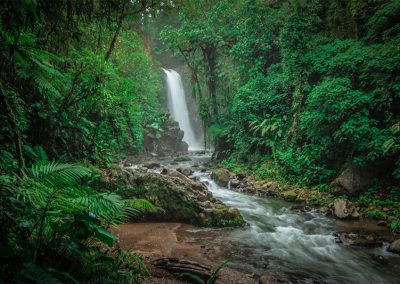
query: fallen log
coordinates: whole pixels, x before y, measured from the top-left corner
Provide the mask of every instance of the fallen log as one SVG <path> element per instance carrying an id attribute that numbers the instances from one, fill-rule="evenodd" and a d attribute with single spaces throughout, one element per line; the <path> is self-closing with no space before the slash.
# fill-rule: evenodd
<path id="1" fill-rule="evenodd" d="M 153 261 L 152 264 L 157 267 L 165 270 L 172 273 L 190 273 L 198 276 L 206 280 L 210 278 L 212 274 L 211 267 L 207 265 L 201 264 L 193 261 L 177 259 L 177 258 L 168 257 L 166 258 L 161 258 Z"/>

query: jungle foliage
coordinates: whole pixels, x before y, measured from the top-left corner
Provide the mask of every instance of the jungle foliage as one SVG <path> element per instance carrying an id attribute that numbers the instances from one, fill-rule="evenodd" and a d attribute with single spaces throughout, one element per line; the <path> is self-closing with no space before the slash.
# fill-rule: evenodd
<path id="1" fill-rule="evenodd" d="M 167 6 L 167 1 L 91 0 L 66 0 L 60 1 L 38 0 L 0 1 L 0 236 L 0 282 L 37 283 L 135 283 L 148 272 L 140 258 L 135 254 L 123 252 L 118 246 L 118 239 L 110 231 L 111 227 L 136 217 L 140 213 L 155 208 L 145 200 L 125 200 L 117 194 L 95 189 L 96 182 L 103 173 L 91 164 L 106 168 L 120 152 L 135 151 L 141 147 L 144 133 L 148 127 L 161 121 L 158 93 L 161 88 L 161 75 L 146 50 L 139 27 L 140 19 L 163 6 Z"/>
<path id="2" fill-rule="evenodd" d="M 228 164 L 266 162 L 275 164 L 275 175 L 284 176 L 287 180 L 305 185 L 315 185 L 330 182 L 349 162 L 375 171 L 377 179 L 386 181 L 384 187 L 398 184 L 400 177 L 399 111 L 400 107 L 400 2 L 395 0 L 339 0 L 325 1 L 319 0 L 305 1 L 299 0 L 271 1 L 246 0 L 228 1 L 204 1 L 192 2 L 181 7 L 178 22 L 165 28 L 162 32 L 161 37 L 165 45 L 186 61 L 192 73 L 194 92 L 200 103 L 200 111 L 213 137 L 217 150 L 224 152 Z"/>

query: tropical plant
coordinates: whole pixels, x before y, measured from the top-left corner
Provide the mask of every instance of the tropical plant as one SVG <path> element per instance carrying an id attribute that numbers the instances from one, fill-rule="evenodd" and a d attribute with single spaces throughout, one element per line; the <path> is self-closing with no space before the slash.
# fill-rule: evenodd
<path id="1" fill-rule="evenodd" d="M 134 273 L 138 277 L 141 273 L 148 274 L 142 262 L 134 255 L 119 254 L 115 256 L 100 252 L 102 246 L 113 248 L 119 240 L 107 229 L 135 217 L 138 213 L 155 208 L 149 202 L 142 200 L 125 200 L 113 193 L 97 192 L 84 183 L 85 179 L 89 180 L 92 171 L 84 166 L 77 164 L 66 164 L 39 160 L 30 167 L 24 169 L 22 178 L 2 175 L 0 181 L 2 193 L 1 206 L 2 210 L 1 219 L 10 223 L 5 229 L 6 233 L 4 241 L 12 255 L 3 255 L 2 261 L 6 261 L 10 256 L 20 254 L 21 242 L 25 243 L 23 252 L 24 268 L 18 277 L 39 281 L 54 278 L 63 279 L 67 278 L 76 279 L 93 276 L 93 270 L 89 268 L 86 275 L 82 275 L 75 271 L 62 275 L 63 267 L 58 267 L 59 263 L 48 263 L 50 254 L 62 255 L 65 262 L 74 259 L 79 262 L 87 262 L 92 259 L 91 263 L 98 261 L 103 274 L 114 261 L 124 266 L 128 259 L 138 263 L 136 270 L 128 269 L 122 269 L 123 273 Z M 114 270 L 110 269 L 107 277 L 123 277 L 116 272 L 117 264 Z M 23 236 L 15 233 L 24 232 Z"/>

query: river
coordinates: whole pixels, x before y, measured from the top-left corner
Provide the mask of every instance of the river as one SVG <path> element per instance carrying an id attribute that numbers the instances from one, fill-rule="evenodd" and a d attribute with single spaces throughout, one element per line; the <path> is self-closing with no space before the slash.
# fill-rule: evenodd
<path id="1" fill-rule="evenodd" d="M 168 159 L 161 161 L 163 167 L 174 168 L 180 167 L 196 169 L 192 176 L 204 183 L 216 198 L 234 207 L 238 208 L 248 225 L 242 228 L 230 229 L 211 229 L 194 228 L 190 229 L 193 238 L 206 235 L 212 236 L 211 242 L 223 250 L 220 254 L 225 258 L 230 257 L 234 259 L 232 267 L 247 273 L 254 273 L 258 275 L 269 274 L 280 280 L 295 283 L 400 283 L 400 273 L 395 265 L 379 263 L 372 255 L 381 256 L 390 263 L 399 263 L 400 256 L 386 252 L 385 247 L 373 248 L 347 247 L 336 242 L 334 233 L 338 228 L 338 222 L 315 211 L 304 212 L 290 209 L 292 204 L 284 201 L 272 198 L 261 198 L 240 193 L 217 185 L 210 177 L 210 171 L 197 166 L 210 161 L 210 155 L 192 155 L 192 161 L 173 163 Z"/>

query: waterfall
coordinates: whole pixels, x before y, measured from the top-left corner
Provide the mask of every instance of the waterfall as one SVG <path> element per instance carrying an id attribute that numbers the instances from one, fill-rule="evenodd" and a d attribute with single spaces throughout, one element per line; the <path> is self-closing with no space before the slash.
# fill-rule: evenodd
<path id="1" fill-rule="evenodd" d="M 184 90 L 181 77 L 175 70 L 169 69 L 163 69 L 166 75 L 166 80 L 168 91 L 167 90 L 168 100 L 168 107 L 171 114 L 174 120 L 178 122 L 181 129 L 184 133 L 183 141 L 187 143 L 189 147 L 189 150 L 199 150 L 203 149 L 202 143 L 196 137 L 191 124 L 190 119 L 189 113 Z"/>

